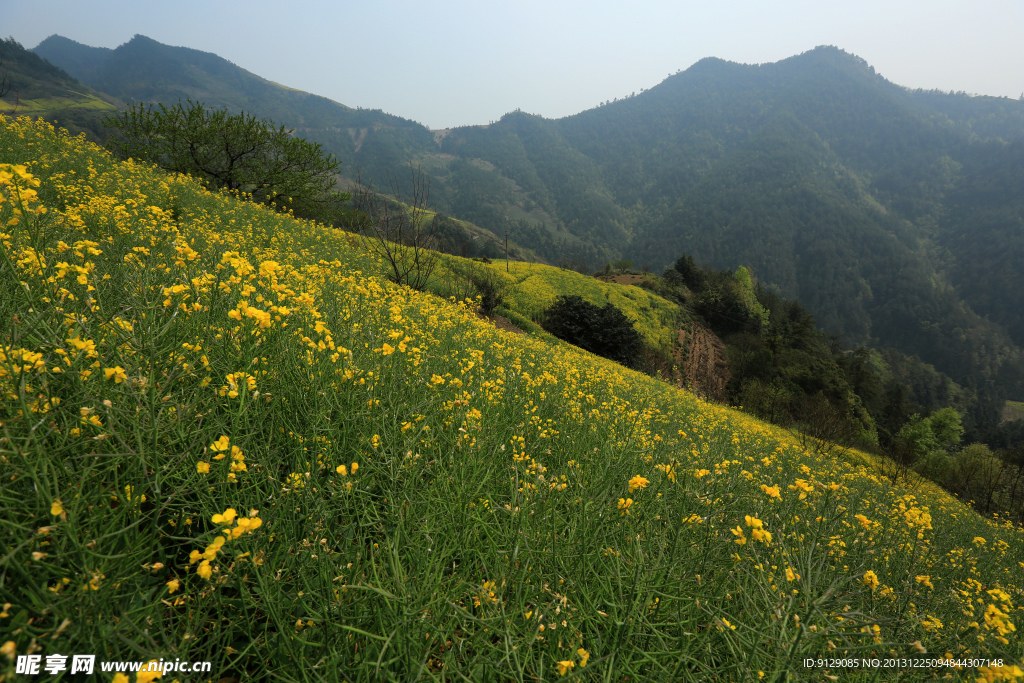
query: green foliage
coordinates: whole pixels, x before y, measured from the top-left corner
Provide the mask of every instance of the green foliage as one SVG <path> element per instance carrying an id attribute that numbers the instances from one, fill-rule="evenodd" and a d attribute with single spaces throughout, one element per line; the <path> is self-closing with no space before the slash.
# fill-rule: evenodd
<path id="1" fill-rule="evenodd" d="M 12 38 L 0 39 L 0 57 L 6 77 L 4 92 L 0 96 L 4 96 L 4 105 L 13 105 L 16 96 L 19 101 L 66 97 L 70 96 L 69 89 L 75 86 L 82 87 L 69 74 L 25 48 Z M 79 94 L 81 100 L 93 99 L 87 95 Z M 111 105 L 107 104 L 107 109 L 113 109 Z"/>
<path id="2" fill-rule="evenodd" d="M 727 387 L 728 401 L 776 424 L 795 427 L 810 449 L 825 451 L 857 445 L 874 447 L 878 439 L 872 409 L 880 408 L 881 383 L 865 349 L 848 355 L 831 339 L 816 329 L 814 318 L 799 302 L 785 299 L 757 285 L 747 268 L 742 267 L 734 273 L 696 265 L 691 255 L 682 255 L 658 286 L 674 290 L 677 301 L 691 300 L 692 310 L 705 320 L 726 345 L 731 376 Z"/>
<path id="3" fill-rule="evenodd" d="M 919 415 L 914 415 L 899 431 L 896 438 L 896 450 L 901 460 L 912 463 L 938 448 L 939 442 L 933 431 L 929 420 Z"/>
<path id="4" fill-rule="evenodd" d="M 705 283 L 705 276 L 704 269 L 697 266 L 691 254 L 685 254 L 677 260 L 672 268 L 666 271 L 665 277 L 667 278 L 673 274 L 679 278 L 683 285 L 695 292 L 701 291 L 704 287 Z"/>
<path id="5" fill-rule="evenodd" d="M 476 289 L 479 297 L 481 312 L 486 315 L 491 315 L 497 307 L 504 303 L 504 293 L 507 287 L 505 281 L 501 278 L 490 268 L 473 269 L 469 277 L 470 281 Z"/>
<path id="6" fill-rule="evenodd" d="M 757 299 L 753 280 L 749 270 L 742 266 L 734 273 L 697 268 L 691 256 L 685 255 L 676 262 L 676 276 L 696 295 L 693 305 L 695 311 L 703 317 L 716 333 L 721 336 L 739 332 L 752 332 L 756 334 L 769 320 L 769 312 Z"/>
<path id="7" fill-rule="evenodd" d="M 748 316 L 757 318 L 762 326 L 769 322 L 769 312 L 757 301 L 755 286 L 750 272 L 745 266 L 740 266 L 734 275 L 735 280 L 740 284 L 740 295 L 748 311 Z"/>
<path id="8" fill-rule="evenodd" d="M 245 114 L 233 115 L 225 110 L 210 110 L 201 103 L 188 101 L 187 105 L 180 102 L 169 107 L 161 103 L 156 107 L 139 103 L 106 119 L 105 123 L 117 131 L 107 144 L 121 157 L 154 163 L 169 171 L 191 175 L 208 183 L 210 187 L 248 196 L 253 200 L 299 216 L 332 222 L 344 197 L 333 193 L 339 162 L 331 155 L 325 154 L 319 145 L 294 136 L 283 126 Z"/>
<path id="9" fill-rule="evenodd" d="M 961 416 L 953 407 L 945 407 L 931 414 L 928 419 L 932 433 L 939 447 L 945 450 L 949 451 L 957 447 L 961 440 L 964 431 Z"/>
<path id="10" fill-rule="evenodd" d="M 632 322 L 619 310 L 609 303 L 602 307 L 595 306 L 578 295 L 562 295 L 557 298 L 552 306 L 546 311 L 543 322 L 544 328 L 557 337 L 586 350 L 629 367 L 636 366 L 643 347 L 642 337 L 634 328 Z"/>
<path id="11" fill-rule="evenodd" d="M 896 435 L 893 446 L 888 454 L 904 465 L 911 466 L 925 459 L 931 454 L 939 453 L 948 454 L 959 444 L 963 430 L 960 414 L 954 408 L 946 407 L 926 417 L 916 414 L 911 416 Z"/>

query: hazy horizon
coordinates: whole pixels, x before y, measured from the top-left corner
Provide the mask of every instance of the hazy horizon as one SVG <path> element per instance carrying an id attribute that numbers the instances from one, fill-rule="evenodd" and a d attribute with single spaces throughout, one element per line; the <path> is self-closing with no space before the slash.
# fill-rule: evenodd
<path id="1" fill-rule="evenodd" d="M 263 78 L 329 98 L 350 106 L 378 109 L 423 123 L 433 129 L 489 123 L 516 109 L 557 119 L 648 88 L 708 56 L 743 63 L 775 62 L 823 45 L 833 45 L 864 59 L 887 79 L 901 86 L 1016 98 L 1024 93 L 1024 56 L 1019 41 L 1024 32 L 1024 4 L 1006 0 L 979 2 L 906 2 L 895 6 L 874 0 L 848 7 L 794 0 L 767 6 L 747 0 L 713 6 L 643 1 L 626 11 L 613 3 L 515 1 L 489 5 L 453 0 L 429 6 L 404 0 L 357 7 L 321 1 L 305 3 L 287 15 L 266 1 L 179 2 L 175 7 L 106 0 L 86 4 L 70 0 L 8 0 L 0 11 L 2 31 L 30 49 L 54 33 L 90 46 L 115 48 L 139 33 L 166 44 L 212 52 Z"/>

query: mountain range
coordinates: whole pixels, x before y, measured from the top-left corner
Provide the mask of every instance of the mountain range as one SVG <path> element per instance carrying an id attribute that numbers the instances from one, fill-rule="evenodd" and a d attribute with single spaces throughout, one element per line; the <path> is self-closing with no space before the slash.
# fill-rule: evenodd
<path id="1" fill-rule="evenodd" d="M 1024 265 L 1024 101 L 908 89 L 885 80 L 865 61 L 836 47 L 821 47 L 776 63 L 748 65 L 707 58 L 638 94 L 556 120 L 515 110 L 492 124 L 433 131 L 417 123 L 376 110 L 357 109 L 265 80 L 215 55 L 137 37 L 115 49 L 94 48 L 52 35 L 32 51 L 67 73 L 69 90 L 86 86 L 110 101 L 172 102 L 186 98 L 275 120 L 316 141 L 343 161 L 343 175 L 378 182 L 415 164 L 428 175 L 436 210 L 511 239 L 519 249 L 544 260 L 584 270 L 621 257 L 659 272 L 685 253 L 717 268 L 749 267 L 760 285 L 806 304 L 821 327 L 849 343 L 893 348 L 929 363 L 995 404 L 1006 398 L 1024 398 L 1024 292 L 1018 281 Z M 455 245 L 471 255 L 488 240 Z"/>

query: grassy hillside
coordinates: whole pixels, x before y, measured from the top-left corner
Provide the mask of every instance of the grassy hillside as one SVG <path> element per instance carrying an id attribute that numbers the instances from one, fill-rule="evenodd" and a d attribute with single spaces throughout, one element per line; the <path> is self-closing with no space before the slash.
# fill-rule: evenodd
<path id="1" fill-rule="evenodd" d="M 788 434 L 597 358 L 494 328 L 466 307 L 384 283 L 381 268 L 349 235 L 205 191 L 194 181 L 114 160 L 82 140 L 59 136 L 46 124 L 0 120 L 0 243 L 0 471 L 2 668 L 11 680 L 18 654 L 94 653 L 101 661 L 210 661 L 210 675 L 166 674 L 180 680 L 819 680 L 822 675 L 859 680 L 953 677 L 965 680 L 1021 677 L 1024 530 L 979 516 L 933 487 L 893 488 L 880 478 L 867 455 L 840 460 L 803 452 Z M 887 670 L 844 666 L 854 658 L 899 659 Z M 833 660 L 805 669 L 805 658 Z"/>
<path id="2" fill-rule="evenodd" d="M 514 314 L 535 322 L 541 322 L 544 313 L 559 295 L 578 295 L 599 307 L 611 303 L 629 318 L 646 343 L 653 348 L 671 350 L 674 337 L 679 325 L 680 310 L 677 305 L 643 288 L 604 282 L 589 276 L 561 268 L 535 263 L 495 260 L 488 264 L 472 264 L 464 259 L 446 256 L 444 260 L 455 273 L 464 273 L 468 267 L 485 268 L 495 277 L 503 288 L 503 312 Z M 445 269 L 441 269 L 439 279 L 443 279 Z"/>

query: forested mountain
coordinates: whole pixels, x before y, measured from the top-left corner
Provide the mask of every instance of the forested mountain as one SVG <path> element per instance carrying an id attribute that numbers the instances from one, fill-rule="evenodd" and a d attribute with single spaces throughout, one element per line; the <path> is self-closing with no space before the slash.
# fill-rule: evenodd
<path id="1" fill-rule="evenodd" d="M 95 141 L 102 135 L 103 127 L 101 121 L 103 116 L 114 111 L 116 100 L 81 83 L 65 71 L 25 48 L 13 39 L 0 40 L 0 67 L 3 84 L 0 88 L 0 113 L 11 115 L 47 116 L 74 133 L 85 132 Z"/>
<path id="2" fill-rule="evenodd" d="M 167 102 L 187 97 L 276 120 L 317 141 L 344 161 L 343 172 L 377 180 L 413 161 L 429 174 L 436 209 L 509 237 L 553 263 L 592 268 L 620 256 L 659 271 L 685 253 L 715 268 L 749 267 L 761 286 L 806 305 L 823 329 L 841 335 L 846 343 L 891 347 L 934 366 L 978 394 L 989 417 L 1004 397 L 1024 398 L 1024 295 L 1016 282 L 1024 265 L 1024 101 L 909 90 L 884 79 L 861 58 L 827 46 L 772 64 L 744 65 L 708 58 L 643 92 L 555 121 L 516 110 L 493 124 L 438 131 L 377 111 L 355 110 L 319 97 L 275 85 L 208 53 L 165 46 L 140 36 L 112 51 L 97 50 L 54 36 L 35 50 L 92 86 L 123 99 Z"/>
<path id="3" fill-rule="evenodd" d="M 823 328 L 843 336 L 847 342 L 891 346 L 927 361 L 998 404 L 1002 393 L 1021 393 L 1022 296 L 1014 278 L 1024 266 L 1024 101 L 908 91 L 883 79 L 862 60 L 834 48 L 820 48 L 781 62 L 750 67 L 709 58 L 644 93 L 553 122 L 515 112 L 491 127 L 454 130 L 442 143 L 445 152 L 484 159 L 521 188 L 521 204 L 537 203 L 556 225 L 658 270 L 684 252 L 720 268 L 750 267 L 763 284 L 807 305 Z M 585 184 L 591 195 L 585 202 L 574 184 Z"/>
<path id="4" fill-rule="evenodd" d="M 366 175 L 383 177 L 386 170 L 402 166 L 413 156 L 436 148 L 432 134 L 422 125 L 381 111 L 352 108 L 329 99 L 276 84 L 251 73 L 214 54 L 188 48 L 169 46 L 139 35 L 115 49 L 93 48 L 56 35 L 43 40 L 33 51 L 95 88 L 124 101 L 173 103 L 186 98 L 202 102 L 211 107 L 242 111 L 286 125 L 305 137 L 316 140 L 342 160 L 345 170 L 354 174 L 357 165 Z"/>

